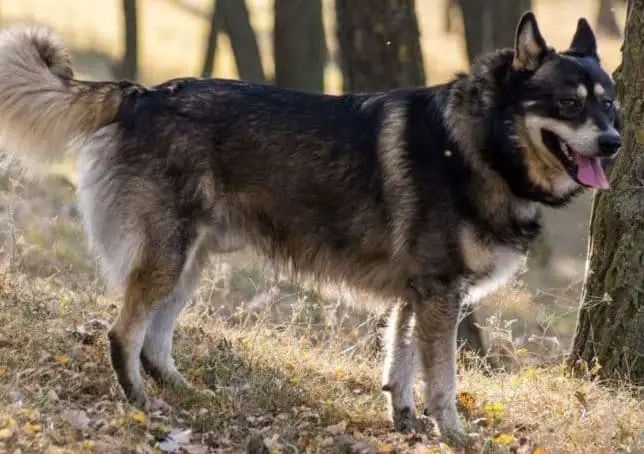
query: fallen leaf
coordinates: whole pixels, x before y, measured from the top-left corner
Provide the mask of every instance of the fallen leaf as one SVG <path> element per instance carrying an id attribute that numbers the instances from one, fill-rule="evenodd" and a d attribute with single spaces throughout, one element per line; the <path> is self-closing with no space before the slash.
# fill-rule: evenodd
<path id="1" fill-rule="evenodd" d="M 6 369 L 4 368 L 0 368 L 0 377 L 4 377 L 2 376 L 6 375 Z"/>
<path id="2" fill-rule="evenodd" d="M 325 431 L 332 435 L 338 435 L 344 433 L 347 427 L 347 422 L 345 421 L 341 421 L 341 422 L 334 425 L 326 426 Z"/>
<path id="3" fill-rule="evenodd" d="M 141 424 L 145 422 L 146 420 L 146 415 L 143 411 L 137 410 L 135 410 L 130 412 L 128 416 L 133 421 Z"/>
<path id="4" fill-rule="evenodd" d="M 465 411 L 472 412 L 476 407 L 476 402 L 474 398 L 470 393 L 466 392 L 460 392 L 457 397 L 457 402 Z"/>
<path id="5" fill-rule="evenodd" d="M 503 404 L 496 402 L 498 403 L 489 403 L 484 406 L 484 410 L 488 418 L 497 420 L 502 418 L 504 415 L 504 408 Z"/>
<path id="6" fill-rule="evenodd" d="M 301 452 L 305 451 L 309 444 L 309 439 L 306 437 L 300 437 L 297 444 L 297 449 L 298 447 L 299 452 Z"/>
<path id="7" fill-rule="evenodd" d="M 21 400 L 22 395 L 19 391 L 15 390 L 10 390 L 9 392 L 9 396 L 11 400 L 11 402 L 15 404 L 16 403 Z"/>
<path id="8" fill-rule="evenodd" d="M 164 440 L 158 444 L 159 449 L 163 452 L 174 453 L 179 452 L 180 448 L 179 443 L 178 444 L 175 440 L 169 439 L 165 439 L 167 440 Z"/>
<path id="9" fill-rule="evenodd" d="M 380 454 L 390 454 L 394 452 L 394 448 L 393 444 L 389 443 L 381 443 L 383 444 L 378 444 L 377 448 L 378 448 Z"/>
<path id="10" fill-rule="evenodd" d="M 42 425 L 28 422 L 23 427 L 24 431 L 31 435 L 32 435 L 36 433 L 40 433 L 42 430 Z"/>
<path id="11" fill-rule="evenodd" d="M 546 454 L 546 450 L 545 449 L 541 447 L 538 447 L 534 449 L 533 454 Z"/>
<path id="12" fill-rule="evenodd" d="M 172 439 L 180 444 L 186 444 L 190 442 L 191 438 L 192 430 L 190 429 L 180 430 L 182 429 L 172 429 L 168 435 L 168 438 Z"/>
<path id="13" fill-rule="evenodd" d="M 62 419 L 69 423 L 76 429 L 80 430 L 88 428 L 91 422 L 86 412 L 82 410 L 64 410 L 62 414 Z"/>
<path id="14" fill-rule="evenodd" d="M 70 360 L 68 356 L 65 354 L 57 354 L 55 355 L 54 356 L 54 360 L 63 366 L 64 366 L 68 364 Z"/>
<path id="15" fill-rule="evenodd" d="M 514 436 L 510 434 L 507 434 L 503 433 L 498 435 L 493 438 L 494 443 L 500 445 L 510 445 L 510 444 L 514 443 Z"/>
<path id="16" fill-rule="evenodd" d="M 23 418 L 30 419 L 34 419 L 37 417 L 37 413 L 35 409 L 31 408 L 25 408 L 21 409 L 21 414 Z"/>
<path id="17" fill-rule="evenodd" d="M 346 375 L 346 370 L 343 368 L 339 367 L 335 369 L 332 374 L 333 378 L 338 379 L 338 380 L 343 379 Z"/>
<path id="18" fill-rule="evenodd" d="M 90 451 L 94 449 L 95 443 L 91 440 L 84 440 L 82 444 L 82 449 L 88 451 Z"/>
<path id="19" fill-rule="evenodd" d="M 16 422 L 12 417 L 8 416 L 1 418 L 0 421 L 0 428 L 9 428 L 14 427 L 16 426 Z"/>
<path id="20" fill-rule="evenodd" d="M 9 427 L 1 429 L 0 430 L 0 441 L 4 441 L 8 440 L 14 436 L 15 430 L 13 427 Z"/>

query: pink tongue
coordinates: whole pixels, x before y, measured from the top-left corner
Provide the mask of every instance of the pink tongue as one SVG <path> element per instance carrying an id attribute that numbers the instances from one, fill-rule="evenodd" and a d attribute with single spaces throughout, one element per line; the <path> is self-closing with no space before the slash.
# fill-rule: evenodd
<path id="1" fill-rule="evenodd" d="M 591 158 L 575 153 L 575 160 L 577 167 L 577 179 L 586 186 L 603 189 L 609 189 L 609 184 L 601 165 L 599 158 Z"/>

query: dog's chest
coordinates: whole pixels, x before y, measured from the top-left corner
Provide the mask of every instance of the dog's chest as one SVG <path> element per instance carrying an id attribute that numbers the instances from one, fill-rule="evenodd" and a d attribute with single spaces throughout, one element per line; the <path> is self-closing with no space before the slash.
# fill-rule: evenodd
<path id="1" fill-rule="evenodd" d="M 466 302 L 472 304 L 485 297 L 510 281 L 524 264 L 526 259 L 525 252 L 504 244 L 483 241 L 475 235 L 474 230 L 466 226 L 461 233 L 461 244 L 464 263 L 468 273 Z"/>

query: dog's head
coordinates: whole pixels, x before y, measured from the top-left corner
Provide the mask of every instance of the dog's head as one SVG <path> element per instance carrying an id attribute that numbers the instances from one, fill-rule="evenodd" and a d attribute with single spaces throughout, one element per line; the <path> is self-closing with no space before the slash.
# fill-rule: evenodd
<path id="1" fill-rule="evenodd" d="M 517 133 L 525 149 L 530 177 L 537 184 L 541 181 L 548 181 L 552 195 L 562 199 L 583 187 L 607 189 L 609 184 L 604 170 L 620 149 L 621 143 L 614 86 L 610 77 L 601 67 L 594 33 L 585 19 L 580 19 L 569 49 L 559 53 L 548 47 L 540 32 L 534 15 L 528 11 L 521 19 L 517 28 L 512 66 L 518 77 Z"/>

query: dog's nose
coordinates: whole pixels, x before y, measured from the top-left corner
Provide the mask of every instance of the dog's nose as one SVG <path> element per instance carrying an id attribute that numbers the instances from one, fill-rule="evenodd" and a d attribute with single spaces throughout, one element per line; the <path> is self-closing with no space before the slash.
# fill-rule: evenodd
<path id="1" fill-rule="evenodd" d="M 621 136 L 615 132 L 607 132 L 601 134 L 598 138 L 598 143 L 601 154 L 605 156 L 611 156 L 616 153 L 621 146 L 622 143 Z"/>

